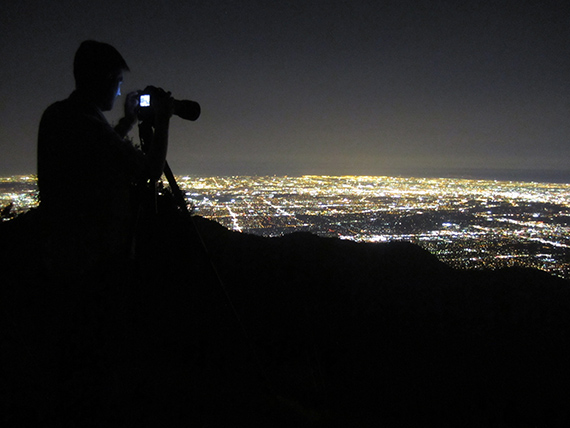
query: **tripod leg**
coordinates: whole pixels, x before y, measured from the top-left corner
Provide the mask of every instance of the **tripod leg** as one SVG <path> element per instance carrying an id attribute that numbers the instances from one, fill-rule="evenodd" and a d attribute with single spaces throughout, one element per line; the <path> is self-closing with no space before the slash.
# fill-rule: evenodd
<path id="1" fill-rule="evenodd" d="M 173 174 L 168 162 L 165 162 L 164 173 L 168 181 L 174 197 L 176 202 L 180 209 L 190 214 L 187 207 L 187 203 L 185 198 L 176 181 Z"/>

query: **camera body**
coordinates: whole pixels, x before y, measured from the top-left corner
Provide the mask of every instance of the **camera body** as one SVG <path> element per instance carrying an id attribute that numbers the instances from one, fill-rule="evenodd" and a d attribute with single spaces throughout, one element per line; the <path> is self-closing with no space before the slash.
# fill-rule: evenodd
<path id="1" fill-rule="evenodd" d="M 182 118 L 182 119 L 194 121 L 200 116 L 201 110 L 200 106 L 197 102 L 188 100 L 173 100 L 173 114 Z M 152 119 L 154 111 L 153 110 L 153 98 L 157 96 L 158 89 L 148 85 L 139 97 L 139 103 L 138 116 L 141 121 Z"/>

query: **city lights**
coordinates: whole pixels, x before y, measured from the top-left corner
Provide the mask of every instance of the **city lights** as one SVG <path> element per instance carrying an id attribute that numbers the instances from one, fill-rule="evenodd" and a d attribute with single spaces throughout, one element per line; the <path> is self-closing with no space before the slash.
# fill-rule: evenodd
<path id="1" fill-rule="evenodd" d="M 185 177 L 176 178 L 195 214 L 214 220 L 231 230 L 269 237 L 275 237 L 298 231 L 310 232 L 322 236 L 365 242 L 409 241 L 424 247 L 443 261 L 457 268 L 494 268 L 517 266 L 537 268 L 570 279 L 570 184 L 489 181 L 481 180 L 348 176 L 338 177 L 316 176 L 290 177 Z M 38 204 L 34 177 L 14 177 L 0 181 L 0 202 L 2 207 L 14 202 L 14 209 L 20 212 Z"/>

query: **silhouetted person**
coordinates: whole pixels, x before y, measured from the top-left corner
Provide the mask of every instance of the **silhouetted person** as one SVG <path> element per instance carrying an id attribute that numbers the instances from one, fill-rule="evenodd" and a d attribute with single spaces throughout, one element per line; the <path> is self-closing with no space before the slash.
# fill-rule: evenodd
<path id="1" fill-rule="evenodd" d="M 151 147 L 144 153 L 133 146 L 126 136 L 137 121 L 138 92 L 127 94 L 125 102 L 125 115 L 114 128 L 108 122 L 102 112 L 111 110 L 120 92 L 124 71 L 130 71 L 125 61 L 115 48 L 107 44 L 94 41 L 84 41 L 75 54 L 74 63 L 75 90 L 67 99 L 55 103 L 46 109 L 41 120 L 38 137 L 38 181 L 40 196 L 40 212 L 44 221 L 46 251 L 44 262 L 49 269 L 80 274 L 127 255 L 133 219 L 133 199 L 132 184 L 147 179 L 158 179 L 163 171 L 167 149 L 169 119 L 173 110 L 173 99 L 161 89 L 153 95 L 154 135 Z"/>

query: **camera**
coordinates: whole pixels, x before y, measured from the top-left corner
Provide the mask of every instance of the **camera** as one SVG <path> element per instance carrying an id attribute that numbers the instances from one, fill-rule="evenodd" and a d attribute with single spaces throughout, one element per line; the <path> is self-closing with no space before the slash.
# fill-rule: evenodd
<path id="1" fill-rule="evenodd" d="M 201 110 L 199 103 L 189 100 L 174 100 L 173 105 L 174 110 L 173 114 L 178 116 L 182 119 L 194 121 L 200 116 Z M 140 120 L 150 119 L 153 115 L 152 104 L 152 100 L 156 95 L 158 89 L 149 85 L 139 97 L 139 105 L 138 116 Z"/>

